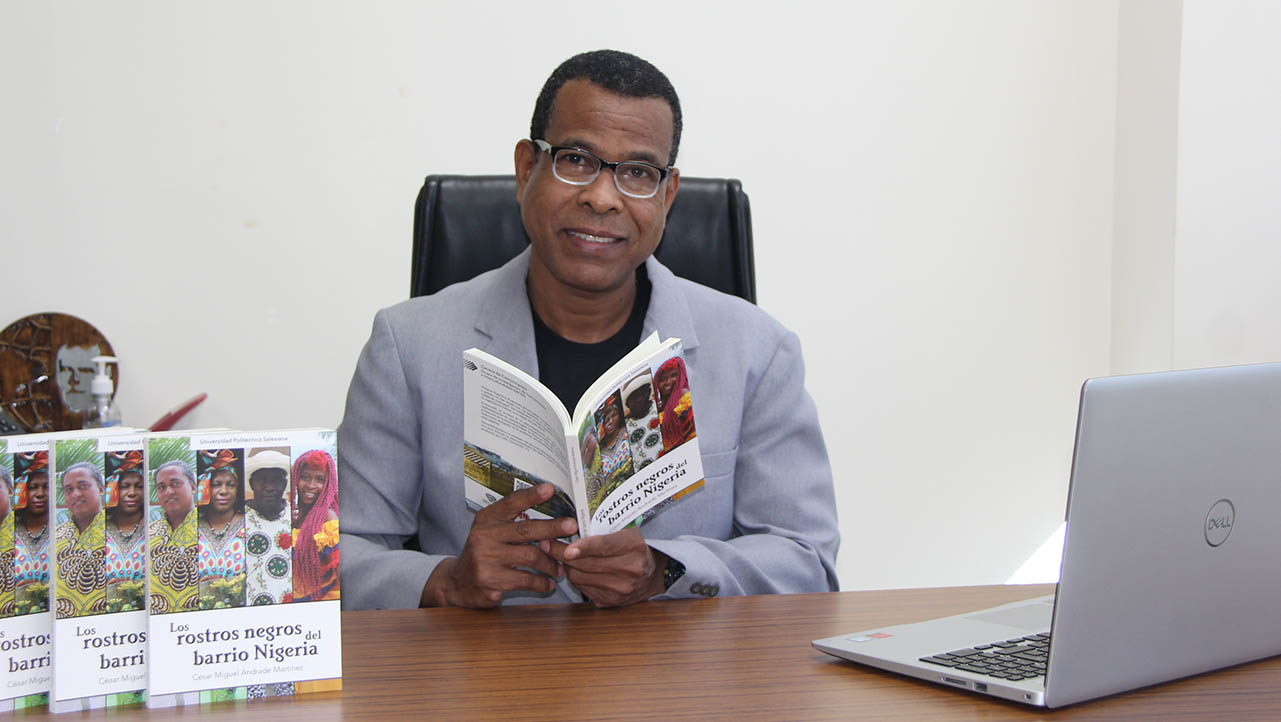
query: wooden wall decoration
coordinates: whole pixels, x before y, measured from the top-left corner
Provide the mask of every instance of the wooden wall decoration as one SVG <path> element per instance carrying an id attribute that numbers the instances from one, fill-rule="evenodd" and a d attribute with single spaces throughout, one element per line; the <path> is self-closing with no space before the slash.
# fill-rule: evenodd
<path id="1" fill-rule="evenodd" d="M 89 359 L 99 355 L 115 355 L 112 346 L 96 328 L 82 319 L 62 313 L 39 313 L 19 319 L 0 332 L 0 409 L 5 417 L 22 432 L 41 432 L 82 428 L 86 412 L 93 408 L 90 385 L 94 375 L 94 366 Z M 119 389 L 118 370 L 110 365 L 109 372 Z"/>

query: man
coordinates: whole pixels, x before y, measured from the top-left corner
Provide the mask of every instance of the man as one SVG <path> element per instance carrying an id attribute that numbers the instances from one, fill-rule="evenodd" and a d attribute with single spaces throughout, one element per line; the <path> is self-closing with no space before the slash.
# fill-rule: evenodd
<path id="1" fill-rule="evenodd" d="M 637 472 L 657 459 L 662 451 L 659 412 L 653 400 L 651 375 L 648 370 L 624 384 L 621 391 L 626 409 L 625 423 Z"/>
<path id="2" fill-rule="evenodd" d="M 507 265 L 429 296 L 380 311 L 354 376 L 339 433 L 345 510 L 342 540 L 344 601 L 350 608 L 450 605 L 480 607 L 516 602 L 577 601 L 584 595 L 600 606 L 626 605 L 647 599 L 835 589 L 834 558 L 838 542 L 831 475 L 813 404 L 804 390 L 800 350 L 796 338 L 751 304 L 675 277 L 652 257 L 680 184 L 675 162 L 681 128 L 680 103 L 665 75 L 639 58 L 612 50 L 571 57 L 550 76 L 537 101 L 529 138 L 515 145 L 517 198 L 531 247 Z M 563 544 L 556 539 L 578 531 L 572 518 L 515 522 L 522 512 L 552 496 L 549 483 L 516 492 L 471 516 L 466 510 L 461 476 L 462 416 L 461 351 L 474 345 L 531 373 L 571 406 L 591 381 L 652 331 L 682 339 L 697 405 L 705 488 L 667 507 L 643 526 Z M 405 539 L 416 533 L 424 552 L 402 549 Z"/>
<path id="3" fill-rule="evenodd" d="M 194 500 L 196 485 L 195 477 L 189 465 L 185 462 L 178 460 L 163 464 L 156 470 L 155 475 L 157 490 L 157 499 L 165 514 L 165 520 L 170 530 L 177 530 L 190 516 L 195 507 Z"/>
<path id="4" fill-rule="evenodd" d="M 66 505 L 71 515 L 70 519 L 58 527 L 57 536 L 60 542 L 69 534 L 74 538 L 83 534 L 92 526 L 98 526 L 97 535 L 101 538 L 103 520 L 98 518 L 102 511 L 102 496 L 104 489 L 103 473 L 91 462 L 81 462 L 71 466 L 62 475 L 62 490 Z"/>
<path id="5" fill-rule="evenodd" d="M 165 613 L 198 609 L 198 592 L 199 572 L 197 534 L 197 516 L 194 503 L 196 486 L 195 476 L 189 464 L 180 459 L 161 464 L 154 473 L 157 500 L 164 512 L 163 517 L 152 522 L 149 528 L 151 570 L 153 581 L 149 607 L 152 613 Z"/>
<path id="6" fill-rule="evenodd" d="M 106 566 L 104 559 L 105 540 L 105 520 L 102 499 L 104 484 L 102 471 L 92 462 L 80 462 L 69 467 L 62 475 L 61 485 L 65 502 L 72 517 L 56 528 L 57 610 L 59 618 L 100 613 L 105 610 Z"/>
<path id="7" fill-rule="evenodd" d="M 246 503 L 245 520 L 246 550 L 246 597 L 250 605 L 281 603 L 292 590 L 291 538 L 291 520 L 284 494 L 288 481 L 289 458 L 285 454 L 272 450 L 264 450 L 250 456 L 247 462 L 248 483 L 254 497 Z"/>

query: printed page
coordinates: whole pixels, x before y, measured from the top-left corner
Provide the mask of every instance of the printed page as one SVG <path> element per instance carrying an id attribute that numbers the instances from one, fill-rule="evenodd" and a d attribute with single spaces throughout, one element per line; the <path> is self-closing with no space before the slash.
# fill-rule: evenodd
<path id="1" fill-rule="evenodd" d="M 584 535 L 605 534 L 620 530 L 666 502 L 680 497 L 703 485 L 703 476 L 687 375 L 680 340 L 671 338 L 659 345 L 653 335 L 643 346 L 653 342 L 649 355 L 638 358 L 631 353 L 607 375 L 610 383 L 593 387 L 596 395 L 585 395 L 576 412 L 578 446 L 583 466 L 589 519 Z"/>
<path id="2" fill-rule="evenodd" d="M 577 517 L 572 469 L 567 454 L 567 438 L 570 434 L 568 417 L 562 405 L 552 393 L 523 371 L 479 349 L 467 349 L 463 357 L 464 405 L 464 483 L 468 506 L 474 510 L 487 506 L 509 493 L 545 482 L 553 483 L 558 488 L 551 500 L 528 511 L 529 518 Z"/>

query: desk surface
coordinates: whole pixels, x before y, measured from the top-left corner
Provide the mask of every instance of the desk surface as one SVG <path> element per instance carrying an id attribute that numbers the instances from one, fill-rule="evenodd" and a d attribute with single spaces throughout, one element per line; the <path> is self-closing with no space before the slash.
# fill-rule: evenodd
<path id="1" fill-rule="evenodd" d="M 645 603 L 616 611 L 577 605 L 506 608 L 487 612 L 447 609 L 343 613 L 344 691 L 257 702 L 211 705 L 202 710 L 122 711 L 112 718 L 299 719 L 429 717 L 433 719 L 862 719 L 938 720 L 1052 718 L 1059 719 L 1281 719 L 1281 657 L 1054 711 L 1039 710 L 908 679 L 835 659 L 810 648 L 810 640 L 863 629 L 958 613 L 1053 592 L 1052 586 L 979 587 L 728 598 Z"/>

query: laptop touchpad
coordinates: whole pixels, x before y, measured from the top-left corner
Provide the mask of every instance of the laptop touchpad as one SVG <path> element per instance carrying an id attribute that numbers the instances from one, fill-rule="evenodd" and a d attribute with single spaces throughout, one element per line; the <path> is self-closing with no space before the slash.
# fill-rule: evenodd
<path id="1" fill-rule="evenodd" d="M 970 615 L 966 618 L 987 622 L 994 623 L 1031 631 L 1044 631 L 1050 628 L 1052 618 L 1053 606 L 1049 603 L 1039 601 L 1032 603 Z"/>

